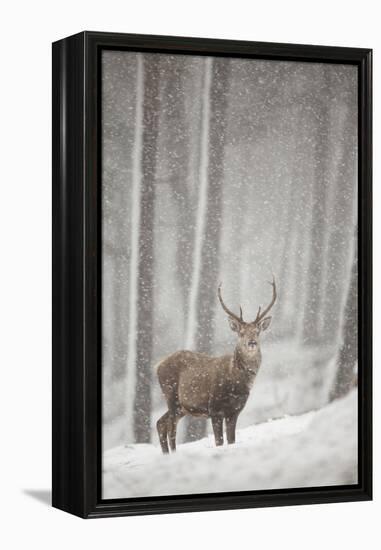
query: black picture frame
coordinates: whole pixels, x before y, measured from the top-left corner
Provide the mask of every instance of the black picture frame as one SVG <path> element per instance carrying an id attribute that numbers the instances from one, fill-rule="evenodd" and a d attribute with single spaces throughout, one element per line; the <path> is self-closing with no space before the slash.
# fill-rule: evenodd
<path id="1" fill-rule="evenodd" d="M 372 51 L 368 49 L 286 44 L 93 32 L 83 32 L 53 43 L 53 363 L 53 506 L 84 518 L 180 512 L 367 500 L 372 498 L 372 190 Z M 358 135 L 359 157 L 358 165 L 359 321 L 359 369 L 358 394 L 359 430 L 358 459 L 358 485 L 282 490 L 254 491 L 196 495 L 139 498 L 104 501 L 100 494 L 101 452 L 100 412 L 101 408 L 100 291 L 101 256 L 100 249 L 100 52 L 109 49 L 269 59 L 351 64 L 358 66 Z"/>

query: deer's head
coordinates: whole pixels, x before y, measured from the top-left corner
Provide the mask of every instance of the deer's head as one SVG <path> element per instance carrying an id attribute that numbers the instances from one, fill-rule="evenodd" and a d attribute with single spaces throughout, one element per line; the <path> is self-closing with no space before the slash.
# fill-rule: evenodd
<path id="1" fill-rule="evenodd" d="M 230 327 L 238 336 L 238 346 L 243 353 L 247 356 L 254 356 L 260 352 L 260 343 L 259 341 L 261 332 L 267 329 L 271 322 L 271 316 L 267 316 L 267 315 L 275 303 L 277 296 L 275 280 L 273 276 L 273 280 L 270 284 L 273 290 L 273 295 L 270 304 L 262 311 L 260 306 L 259 308 L 255 320 L 251 322 L 245 322 L 243 319 L 242 309 L 240 306 L 240 316 L 237 315 L 227 308 L 223 301 L 221 293 L 221 283 L 218 288 L 218 297 L 224 311 L 227 313 Z"/>

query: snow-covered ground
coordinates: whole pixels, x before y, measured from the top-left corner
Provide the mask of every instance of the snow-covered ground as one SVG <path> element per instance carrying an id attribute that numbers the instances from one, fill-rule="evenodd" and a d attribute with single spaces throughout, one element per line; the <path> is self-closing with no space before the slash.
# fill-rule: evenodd
<path id="1" fill-rule="evenodd" d="M 237 441 L 235 445 L 216 448 L 211 436 L 196 442 L 178 445 L 177 453 L 163 456 L 158 445 L 129 445 L 116 447 L 105 452 L 103 459 L 103 499 L 231 491 L 260 490 L 278 488 L 307 487 L 357 483 L 357 393 L 354 389 L 349 395 L 321 409 L 296 416 L 291 416 L 250 426 L 237 431 Z"/>

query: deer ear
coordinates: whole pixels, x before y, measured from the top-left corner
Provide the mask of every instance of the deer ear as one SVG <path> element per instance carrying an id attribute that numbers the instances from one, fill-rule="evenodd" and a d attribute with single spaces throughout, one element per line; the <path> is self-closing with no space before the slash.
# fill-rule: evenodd
<path id="1" fill-rule="evenodd" d="M 262 331 L 266 330 L 269 326 L 271 322 L 272 317 L 270 316 L 271 317 L 266 317 L 260 324 L 260 330 Z"/>
<path id="2" fill-rule="evenodd" d="M 228 318 L 230 327 L 234 332 L 239 332 L 241 327 L 240 323 L 235 319 L 231 317 Z"/>

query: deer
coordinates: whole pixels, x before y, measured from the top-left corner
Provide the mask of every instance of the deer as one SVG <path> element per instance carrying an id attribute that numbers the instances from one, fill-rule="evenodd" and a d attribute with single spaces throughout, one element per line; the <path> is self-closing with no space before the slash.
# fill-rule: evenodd
<path id="1" fill-rule="evenodd" d="M 239 316 L 232 312 L 224 303 L 221 292 L 221 283 L 218 287 L 217 294 L 222 308 L 227 315 L 231 330 L 236 333 L 238 338 L 233 354 L 215 357 L 202 353 L 185 350 L 178 351 L 163 359 L 157 366 L 157 374 L 160 386 L 167 403 L 168 410 L 159 418 L 156 425 L 162 452 L 165 454 L 176 451 L 176 434 L 178 421 L 185 416 L 211 418 L 216 447 L 224 445 L 223 424 L 225 420 L 227 444 L 235 444 L 237 419 L 245 406 L 261 364 L 262 358 L 260 346 L 260 334 L 270 326 L 272 316 L 266 316 L 275 304 L 277 296 L 275 277 L 269 284 L 272 286 L 272 300 L 264 310 L 259 307 L 255 320 L 251 322 L 244 322 L 241 305 Z"/>

